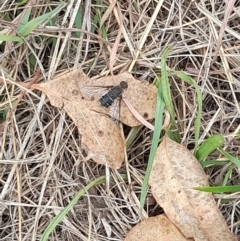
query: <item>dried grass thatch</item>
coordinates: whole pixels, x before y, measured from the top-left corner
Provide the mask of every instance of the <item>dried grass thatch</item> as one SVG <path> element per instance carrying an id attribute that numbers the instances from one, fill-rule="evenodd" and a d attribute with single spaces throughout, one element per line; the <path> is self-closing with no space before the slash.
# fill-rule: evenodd
<path id="1" fill-rule="evenodd" d="M 201 88 L 204 100 L 202 117 L 201 142 L 210 134 L 219 133 L 225 136 L 225 150 L 235 156 L 239 156 L 240 148 L 239 138 L 234 137 L 240 130 L 240 77 L 240 60 L 239 56 L 240 40 L 239 26 L 240 22 L 240 1 L 234 1 L 134 1 L 120 1 L 114 6 L 114 1 L 74 1 L 68 1 L 50 22 L 45 22 L 26 37 L 24 43 L 9 42 L 0 44 L 1 76 L 4 82 L 0 87 L 1 109 L 12 107 L 19 100 L 17 108 L 1 126 L 0 147 L 0 240 L 38 240 L 51 220 L 67 205 L 77 192 L 97 177 L 105 174 L 105 167 L 98 165 L 90 160 L 86 162 L 79 149 L 79 134 L 72 122 L 64 112 L 51 106 L 44 94 L 21 87 L 16 81 L 29 82 L 37 69 L 41 71 L 40 82 L 48 81 L 59 72 L 80 67 L 91 77 L 96 78 L 110 74 L 112 65 L 114 74 L 129 70 L 136 78 L 151 82 L 160 72 L 161 55 L 166 47 L 173 45 L 167 62 L 169 69 L 182 70 L 195 79 Z M 83 197 L 54 231 L 48 240 L 122 240 L 133 225 L 142 220 L 138 210 L 140 192 L 151 143 L 151 132 L 143 127 L 137 137 L 127 151 L 127 164 L 117 171 L 111 170 L 114 181 L 107 193 L 104 184 L 94 188 Z M 182 139 L 182 143 L 191 149 L 194 141 L 194 119 L 196 115 L 195 89 L 173 77 L 170 79 L 176 114 L 176 118 Z M 2 31 L 8 31 L 14 35 L 19 24 L 21 14 L 28 8 L 32 10 L 31 18 L 43 15 L 50 7 L 55 8 L 58 3 L 51 1 L 28 1 L 27 5 L 17 5 L 11 1 L 6 0 L 0 7 L 0 26 Z M 239 208 L 237 200 L 240 195 L 236 193 L 232 202 L 218 205 L 234 233 L 239 233 Z M 229 166 L 215 166 L 207 169 L 210 181 L 214 184 L 222 184 L 225 174 L 229 171 Z M 239 171 L 236 167 L 227 183 L 233 184 L 239 183 Z M 160 211 L 153 205 L 147 204 L 146 209 L 150 216 Z M 128 173 L 129 182 L 123 181 L 121 173 Z M 214 158 L 223 158 L 216 151 Z M 118 34 L 121 24 L 122 32 L 120 39 Z M 225 195 L 224 199 L 233 197 Z M 99 17 L 101 22 L 95 23 Z M 127 126 L 124 131 L 129 133 Z"/>

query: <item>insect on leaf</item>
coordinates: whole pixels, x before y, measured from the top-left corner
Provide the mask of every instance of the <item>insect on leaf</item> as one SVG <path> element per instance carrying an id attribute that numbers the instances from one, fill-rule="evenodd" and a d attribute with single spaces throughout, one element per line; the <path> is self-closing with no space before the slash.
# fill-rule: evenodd
<path id="1" fill-rule="evenodd" d="M 96 163 L 107 165 L 113 168 L 119 168 L 124 160 L 124 151 L 125 141 L 120 131 L 120 127 L 109 118 L 111 113 L 113 120 L 118 120 L 120 115 L 120 121 L 132 127 L 137 126 L 141 124 L 133 115 L 122 101 L 117 103 L 113 100 L 111 104 L 111 108 L 102 107 L 100 101 L 102 97 L 102 104 L 110 103 L 101 96 L 104 92 L 99 92 L 93 88 L 94 92 L 100 93 L 98 98 L 89 98 L 88 89 L 91 86 L 104 86 L 105 90 L 111 86 L 118 86 L 123 81 L 127 82 L 128 88 L 123 93 L 123 97 L 128 99 L 136 110 L 147 120 L 155 117 L 156 98 L 157 90 L 155 86 L 143 83 L 136 79 L 129 73 L 123 73 L 114 77 L 109 76 L 96 80 L 89 79 L 80 68 L 70 72 L 61 74 L 51 81 L 44 83 L 34 85 L 34 88 L 42 91 L 47 94 L 51 104 L 59 108 L 64 108 L 77 127 L 81 137 L 81 148 L 88 153 L 86 159 L 92 158 Z M 117 112 L 120 108 L 120 113 Z M 111 96 L 108 89 L 109 96 Z M 119 98 L 113 98 L 117 100 Z"/>
<path id="2" fill-rule="evenodd" d="M 84 153 L 87 154 L 86 159 L 92 159 L 96 162 L 116 169 L 120 168 L 122 163 L 124 160 L 124 141 L 119 126 L 112 121 L 107 114 L 106 108 L 100 107 L 98 98 L 91 101 L 83 98 L 80 91 L 77 83 L 87 77 L 83 72 L 79 70 L 74 71 L 60 76 L 51 81 L 34 86 L 45 92 L 50 100 L 51 104 L 59 108 L 64 108 L 77 127 L 81 137 L 81 148 L 84 149 Z"/>
<path id="3" fill-rule="evenodd" d="M 97 87 L 101 86 L 107 88 L 114 86 L 120 85 L 121 82 L 127 82 L 128 86 L 122 93 L 122 98 L 127 99 L 138 113 L 143 116 L 145 120 L 150 120 L 155 118 L 155 113 L 157 98 L 157 88 L 154 86 L 146 82 L 140 81 L 136 79 L 128 72 L 123 73 L 118 75 L 112 76 L 108 76 L 95 80 L 85 78 L 78 82 L 78 86 L 82 93 L 84 98 L 89 98 L 89 94 L 87 94 L 90 86 Z M 123 101 L 121 99 L 120 104 L 120 112 L 119 117 L 121 122 L 127 125 L 132 127 L 142 125 L 135 117 Z M 105 108 L 101 108 L 100 112 L 110 115 L 109 110 Z M 96 90 L 99 88 L 92 89 L 92 93 L 95 91 L 99 98 L 101 98 L 101 92 Z"/>
<path id="4" fill-rule="evenodd" d="M 106 108 L 111 107 L 108 109 L 110 109 L 109 113 L 111 118 L 115 123 L 119 123 L 120 113 L 120 109 L 119 111 L 120 105 L 120 99 L 124 90 L 128 87 L 128 86 L 127 82 L 123 81 L 119 84 L 121 85 L 109 86 L 110 87 L 105 86 L 101 87 L 102 86 L 97 87 L 93 86 L 84 87 L 81 89 L 81 93 L 88 97 L 88 99 L 90 99 L 95 96 L 99 98 L 100 97 L 99 101 L 101 105 L 102 106 Z"/>

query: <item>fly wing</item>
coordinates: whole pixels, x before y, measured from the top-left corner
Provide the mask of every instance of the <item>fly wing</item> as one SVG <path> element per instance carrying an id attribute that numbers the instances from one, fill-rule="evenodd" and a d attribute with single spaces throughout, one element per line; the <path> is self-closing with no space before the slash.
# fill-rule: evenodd
<path id="1" fill-rule="evenodd" d="M 99 97 L 99 98 L 104 95 L 108 92 L 109 87 L 91 86 L 86 86 L 82 88 L 80 89 L 82 90 L 80 90 L 84 98 L 91 99 L 91 97 Z"/>
<path id="2" fill-rule="evenodd" d="M 120 115 L 120 102 L 118 97 L 117 99 L 115 99 L 113 103 L 110 107 L 110 110 L 109 111 L 111 119 L 117 124 L 119 123 Z"/>

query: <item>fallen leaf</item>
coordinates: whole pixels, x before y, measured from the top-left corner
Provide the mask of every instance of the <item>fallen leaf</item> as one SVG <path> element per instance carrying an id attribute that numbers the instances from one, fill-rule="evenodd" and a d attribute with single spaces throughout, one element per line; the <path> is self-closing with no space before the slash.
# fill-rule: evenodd
<path id="1" fill-rule="evenodd" d="M 182 235 L 182 234 L 169 220 L 165 215 L 159 215 L 157 216 L 148 218 L 135 226 L 131 229 L 124 240 L 125 241 L 193 241 L 193 239 L 188 239 Z"/>
<path id="2" fill-rule="evenodd" d="M 156 152 L 149 180 L 149 183 L 152 189 L 152 193 L 158 203 L 164 210 L 167 216 L 186 237 L 192 238 L 196 241 L 236 241 L 237 239 L 230 231 L 222 215 L 218 209 L 212 194 L 198 191 L 192 189 L 193 187 L 202 186 L 208 186 L 208 180 L 202 168 L 197 160 L 189 150 L 183 146 L 173 141 L 165 135 L 162 141 Z"/>
<path id="3" fill-rule="evenodd" d="M 78 128 L 79 132 L 81 136 L 81 142 L 84 146 L 84 151 L 88 154 L 89 158 L 91 158 L 100 164 L 108 165 L 109 167 L 119 169 L 121 165 L 124 160 L 124 141 L 121 134 L 119 126 L 114 123 L 109 117 L 90 110 L 87 102 L 84 107 L 82 102 L 80 107 L 79 103 L 73 102 L 75 103 L 66 102 L 65 100 L 64 108 L 68 114 L 72 119 Z"/>
<path id="4" fill-rule="evenodd" d="M 146 120 L 155 118 L 154 117 L 156 102 L 157 89 L 154 85 L 144 84 L 133 78 L 130 73 L 124 73 L 113 77 L 111 76 L 101 78 L 97 80 L 93 80 L 87 77 L 81 69 L 77 69 L 70 72 L 61 74 L 52 80 L 48 82 L 34 85 L 33 88 L 38 89 L 46 93 L 52 105 L 53 105 L 59 108 L 64 108 L 69 116 L 70 116 L 78 128 L 81 138 L 81 143 L 85 153 L 88 155 L 86 159 L 91 158 L 98 163 L 101 164 L 107 165 L 113 168 L 119 168 L 124 160 L 124 148 L 125 142 L 120 131 L 120 127 L 109 118 L 109 108 L 105 108 L 100 105 L 99 98 L 90 98 L 90 99 L 81 92 L 81 88 L 88 86 L 107 86 L 118 85 L 122 80 L 127 81 L 128 87 L 124 93 L 124 98 L 128 98 L 133 106 Z M 127 125 L 132 126 L 140 125 L 141 124 L 132 114 L 123 102 L 121 102 L 120 113 L 120 120 Z"/>
<path id="5" fill-rule="evenodd" d="M 108 165 L 109 167 L 119 169 L 124 159 L 124 143 L 119 126 L 114 123 L 109 117 L 101 113 L 100 114 L 102 107 L 100 107 L 97 100 L 90 101 L 83 99 L 77 83 L 88 78 L 83 72 L 78 70 L 79 71 L 74 71 L 67 74 L 61 75 L 51 81 L 33 86 L 36 88 L 46 93 L 52 105 L 53 105 L 59 108 L 63 108 L 74 122 L 78 129 L 81 136 L 81 141 L 84 151 L 87 155 L 86 159 L 91 158 L 95 161 L 100 164 Z"/>

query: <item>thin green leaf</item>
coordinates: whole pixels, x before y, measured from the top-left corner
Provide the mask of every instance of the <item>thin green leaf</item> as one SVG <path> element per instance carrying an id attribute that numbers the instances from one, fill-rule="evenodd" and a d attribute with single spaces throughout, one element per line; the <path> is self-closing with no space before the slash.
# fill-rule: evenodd
<path id="1" fill-rule="evenodd" d="M 201 123 L 202 107 L 202 96 L 200 88 L 194 79 L 185 74 L 186 73 L 180 72 L 172 72 L 173 74 L 177 76 L 184 81 L 189 84 L 192 84 L 195 88 L 197 96 L 196 103 L 198 108 L 197 113 L 197 114 L 194 125 L 195 139 L 195 152 L 198 147 L 198 143 L 200 132 Z"/>
<path id="2" fill-rule="evenodd" d="M 223 136 L 219 134 L 216 134 L 211 136 L 203 142 L 196 152 L 195 156 L 200 162 L 205 158 L 213 151 L 220 147 L 224 144 L 224 138 Z"/>
<path id="3" fill-rule="evenodd" d="M 46 241 L 48 238 L 50 234 L 56 227 L 59 223 L 65 216 L 73 207 L 82 196 L 91 188 L 97 185 L 99 185 L 105 182 L 105 176 L 101 176 L 97 178 L 89 184 L 83 189 L 80 190 L 69 204 L 56 216 L 48 226 L 44 232 L 41 238 L 41 241 Z"/>
<path id="4" fill-rule="evenodd" d="M 193 189 L 206 192 L 217 193 L 224 193 L 239 192 L 240 190 L 240 185 L 235 185 L 231 186 L 226 186 L 210 187 L 196 187 Z"/>
<path id="5" fill-rule="evenodd" d="M 82 29 L 82 10 L 83 9 L 79 8 L 75 19 L 76 28 L 78 29 Z M 81 34 L 80 32 L 76 32 L 76 37 L 79 38 L 80 38 Z"/>
<path id="6" fill-rule="evenodd" d="M 149 156 L 147 169 L 145 175 L 141 191 L 140 206 L 140 210 L 142 211 L 145 201 L 147 193 L 147 189 L 148 183 L 149 178 L 152 167 L 153 161 L 158 144 L 161 132 L 162 126 L 163 116 L 165 104 L 162 98 L 161 94 L 161 88 L 159 88 L 160 91 L 159 91 L 157 99 L 156 114 L 155 124 L 154 129 L 153 138 Z M 157 126 L 156 124 L 157 122 Z"/>
<path id="7" fill-rule="evenodd" d="M 171 90 L 169 81 L 169 77 L 168 79 L 170 73 L 167 71 L 166 64 L 166 60 L 169 53 L 171 49 L 171 47 L 168 47 L 164 52 L 162 56 L 161 67 L 161 76 L 160 87 L 162 90 L 162 94 L 164 102 L 169 113 L 170 114 L 171 130 L 167 131 L 170 136 L 172 136 L 172 138 L 178 142 L 182 141 L 181 140 L 175 120 L 175 113 L 172 98 L 171 94 Z M 175 133 L 173 135 L 173 129 Z"/>
<path id="8" fill-rule="evenodd" d="M 136 128 L 135 126 L 131 134 L 127 139 L 126 144 L 126 148 L 129 148 L 131 144 L 132 144 L 140 130 L 141 130 L 142 126 L 137 126 Z"/>
<path id="9" fill-rule="evenodd" d="M 228 159 L 234 164 L 239 167 L 240 167 L 240 160 L 234 157 L 227 152 L 221 148 L 219 148 L 220 152 Z"/>
<path id="10" fill-rule="evenodd" d="M 170 86 L 168 77 L 168 73 L 166 67 L 166 60 L 169 53 L 171 49 L 169 46 L 164 52 L 162 56 L 161 67 L 161 78 L 160 85 L 163 98 L 164 101 L 167 109 L 170 115 L 171 123 L 174 127 L 175 129 L 175 114 L 172 100 Z"/>
<path id="11" fill-rule="evenodd" d="M 150 174 L 152 167 L 154 157 L 157 149 L 160 136 L 162 127 L 164 109 L 165 105 L 163 98 L 163 93 L 162 83 L 164 83 L 168 80 L 165 79 L 168 78 L 167 73 L 166 66 L 166 62 L 167 54 L 169 51 L 169 49 L 166 49 L 162 57 L 161 64 L 161 74 L 160 83 L 158 83 L 158 93 L 157 97 L 156 114 L 154 130 L 152 143 L 149 156 L 147 169 L 145 175 L 141 191 L 140 204 L 140 210 L 142 211 L 145 201 L 147 193 L 147 188 Z"/>
<path id="12" fill-rule="evenodd" d="M 175 141 L 175 142 L 180 143 L 181 141 L 179 134 L 180 133 L 173 132 L 172 130 L 168 129 L 164 129 L 164 130 L 168 137 L 171 137 L 169 138 Z"/>
<path id="13" fill-rule="evenodd" d="M 233 170 L 236 168 L 236 165 L 233 164 L 229 169 L 224 177 L 224 179 L 222 185 L 225 186 L 226 186 L 229 181 L 230 177 L 231 178 Z"/>
<path id="14" fill-rule="evenodd" d="M 100 22 L 99 16 L 99 12 L 96 8 L 97 12 L 94 16 L 93 21 L 91 27 L 91 32 L 94 33 L 96 31 L 97 27 Z"/>
<path id="15" fill-rule="evenodd" d="M 56 24 L 57 18 L 56 14 L 55 16 L 49 19 L 47 23 L 47 25 L 51 26 L 55 26 Z M 50 10 L 51 9 L 48 9 L 48 13 Z"/>
<path id="16" fill-rule="evenodd" d="M 52 45 L 53 50 L 55 46 L 56 46 L 57 38 L 58 37 L 50 37 L 47 42 L 46 44 L 49 45 L 53 44 Z M 56 24 L 57 18 L 56 14 L 55 16 L 49 19 L 47 23 L 48 26 L 55 26 Z M 45 11 L 50 12 L 51 8 L 50 7 Z M 51 34 L 57 36 L 57 33 L 52 32 L 54 33 Z"/>
<path id="17" fill-rule="evenodd" d="M 20 21 L 18 29 L 21 29 L 24 25 L 28 23 L 32 8 L 28 8 L 25 13 L 21 20 L 21 23 Z"/>
<path id="18" fill-rule="evenodd" d="M 96 14 L 94 15 L 93 22 L 91 27 L 91 31 L 93 34 L 96 30 L 97 26 L 99 26 L 102 16 L 102 14 L 104 10 L 104 8 L 102 7 L 96 7 Z M 105 25 L 103 28 L 103 26 L 101 27 L 102 37 L 106 38 L 105 37 L 105 35 L 104 31 L 106 31 Z M 96 0 L 96 6 L 102 6 L 102 0 Z"/>
<path id="19" fill-rule="evenodd" d="M 101 28 L 101 36 L 105 39 L 107 39 L 107 35 L 108 37 L 107 32 L 105 25 L 102 25 Z"/>
<path id="20" fill-rule="evenodd" d="M 201 165 L 203 168 L 213 166 L 221 165 L 225 165 L 229 163 L 229 161 L 222 161 L 212 160 L 209 160 L 201 162 Z"/>
<path id="21" fill-rule="evenodd" d="M 60 5 L 52 11 L 42 15 L 43 16 L 40 16 L 31 20 L 23 26 L 19 26 L 17 32 L 19 36 L 24 37 L 28 35 L 41 24 L 45 21 L 50 18 L 62 8 L 63 4 Z"/>
<path id="22" fill-rule="evenodd" d="M 0 41 L 5 41 L 18 42 L 23 43 L 23 42 L 22 38 L 16 36 L 6 35 L 0 35 Z"/>
<path id="23" fill-rule="evenodd" d="M 6 119 L 7 115 L 11 109 L 10 106 L 7 106 L 7 107 L 1 110 L 0 111 L 0 124 L 4 122 Z M 14 105 L 16 102 L 17 101 L 13 101 L 12 104 Z"/>
<path id="24" fill-rule="evenodd" d="M 35 66 L 37 62 L 35 56 L 32 54 L 30 54 L 29 57 L 29 61 L 32 68 L 33 69 L 35 69 Z"/>

